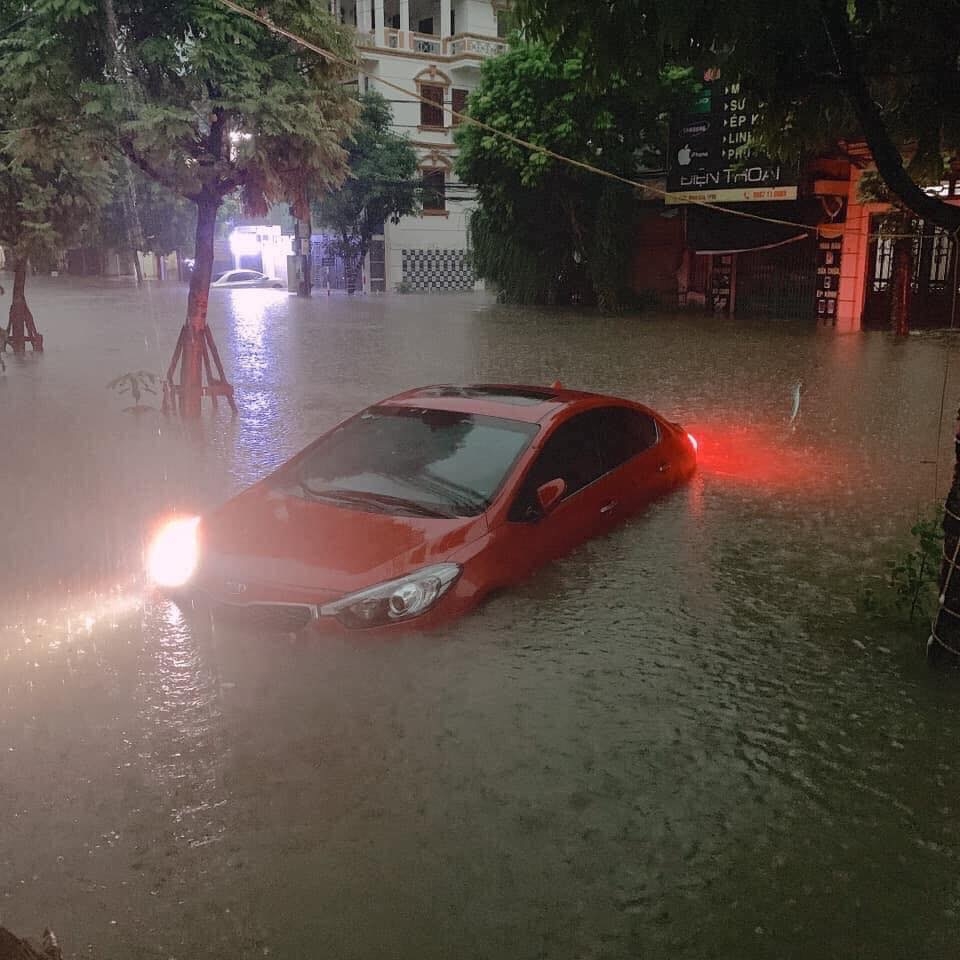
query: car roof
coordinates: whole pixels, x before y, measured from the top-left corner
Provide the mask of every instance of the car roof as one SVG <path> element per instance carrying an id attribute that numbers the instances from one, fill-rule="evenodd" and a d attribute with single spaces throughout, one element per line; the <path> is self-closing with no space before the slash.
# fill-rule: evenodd
<path id="1" fill-rule="evenodd" d="M 551 387 L 511 384 L 478 384 L 462 385 L 440 384 L 416 388 L 402 393 L 381 402 L 378 406 L 400 406 L 444 410 L 490 416 L 526 422 L 537 423 L 556 415 L 562 410 L 571 406 L 590 406 L 597 402 L 630 403 L 619 398 L 593 393 L 570 390 L 558 385 Z"/>

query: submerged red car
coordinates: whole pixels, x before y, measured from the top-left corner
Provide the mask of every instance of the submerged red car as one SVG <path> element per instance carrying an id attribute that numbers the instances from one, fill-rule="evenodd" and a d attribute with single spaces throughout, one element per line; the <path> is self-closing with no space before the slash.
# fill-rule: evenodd
<path id="1" fill-rule="evenodd" d="M 209 601 L 218 610 L 240 612 L 251 622 L 292 631 L 309 625 L 347 630 L 435 626 L 467 612 L 493 591 L 516 583 L 538 567 L 607 530 L 691 477 L 696 465 L 696 441 L 680 427 L 645 406 L 618 398 L 563 389 L 507 385 L 423 386 L 367 408 L 324 435 L 270 475 L 203 517 L 171 521 L 151 546 L 148 566 L 154 582 L 182 596 Z"/>

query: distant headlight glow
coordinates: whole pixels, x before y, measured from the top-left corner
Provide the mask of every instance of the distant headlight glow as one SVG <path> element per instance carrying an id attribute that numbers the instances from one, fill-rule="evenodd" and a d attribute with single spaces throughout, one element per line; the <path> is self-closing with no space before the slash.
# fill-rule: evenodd
<path id="1" fill-rule="evenodd" d="M 160 587 L 175 588 L 185 585 L 195 573 L 199 558 L 198 531 L 199 517 L 172 519 L 162 527 L 150 545 L 147 555 L 147 573 L 152 582 Z"/>

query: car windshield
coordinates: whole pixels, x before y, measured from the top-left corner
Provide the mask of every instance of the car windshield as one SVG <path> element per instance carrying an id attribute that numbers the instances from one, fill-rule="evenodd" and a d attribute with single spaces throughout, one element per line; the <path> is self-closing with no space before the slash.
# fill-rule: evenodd
<path id="1" fill-rule="evenodd" d="M 440 516 L 472 516 L 484 511 L 537 430 L 536 424 L 442 410 L 396 407 L 378 407 L 369 409 L 323 438 L 300 463 L 297 479 L 300 490 L 309 497 L 359 505 L 391 513 L 429 513 Z"/>

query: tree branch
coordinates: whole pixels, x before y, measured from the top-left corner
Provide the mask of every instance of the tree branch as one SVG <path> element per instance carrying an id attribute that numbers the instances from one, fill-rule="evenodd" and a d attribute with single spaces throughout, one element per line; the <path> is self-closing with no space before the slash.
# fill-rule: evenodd
<path id="1" fill-rule="evenodd" d="M 182 195 L 180 186 L 176 183 L 175 179 L 170 177 L 156 167 L 136 150 L 131 137 L 120 135 L 119 142 L 121 152 L 132 162 L 136 165 L 149 177 L 177 194 Z"/>
<path id="2" fill-rule="evenodd" d="M 844 0 L 820 0 L 820 6 L 826 32 L 838 64 L 842 84 L 851 102 L 878 170 L 886 184 L 905 206 L 924 220 L 928 220 L 951 232 L 960 231 L 960 209 L 928 195 L 916 184 L 903 167 L 899 151 L 891 138 L 878 106 L 871 95 L 860 67 L 850 32 Z"/>

